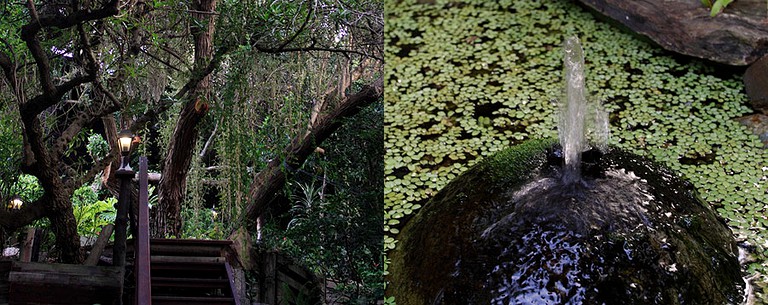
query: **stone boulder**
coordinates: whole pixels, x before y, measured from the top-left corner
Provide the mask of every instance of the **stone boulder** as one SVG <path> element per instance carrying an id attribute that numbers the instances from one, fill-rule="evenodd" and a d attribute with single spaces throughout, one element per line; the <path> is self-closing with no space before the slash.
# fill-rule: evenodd
<path id="1" fill-rule="evenodd" d="M 741 304 L 744 285 L 737 256 L 738 251 L 730 230 L 697 196 L 691 184 L 678 178 L 674 173 L 646 159 L 616 150 L 605 154 L 593 151 L 582 155 L 582 181 L 574 184 L 563 184 L 561 177 L 562 155 L 557 147 L 541 140 L 521 144 L 486 159 L 447 185 L 408 222 L 398 237 L 398 247 L 390 253 L 388 295 L 394 296 L 398 304 L 654 304 Z"/>
<path id="2" fill-rule="evenodd" d="M 760 111 L 764 114 L 768 114 L 768 56 L 767 56 L 760 59 L 750 66 L 746 71 L 743 78 L 747 95 L 749 96 L 751 105 L 753 109 Z"/>
<path id="3" fill-rule="evenodd" d="M 750 64 L 768 53 L 768 11 L 765 0 L 741 0 L 732 2 L 719 14 L 714 17 L 710 17 L 710 9 L 697 0 L 580 0 L 586 5 L 596 11 L 622 24 L 637 33 L 644 35 L 668 50 L 725 64 L 741 66 Z"/>

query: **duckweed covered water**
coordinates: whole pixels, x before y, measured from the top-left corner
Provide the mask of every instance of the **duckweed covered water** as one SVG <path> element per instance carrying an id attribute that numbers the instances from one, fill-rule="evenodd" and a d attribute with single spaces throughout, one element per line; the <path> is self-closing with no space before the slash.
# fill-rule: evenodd
<path id="1" fill-rule="evenodd" d="M 392 250 L 397 244 L 397 234 L 405 221 L 450 181 L 483 158 L 526 139 L 556 137 L 556 101 L 562 93 L 562 40 L 567 35 L 578 35 L 583 41 L 588 70 L 586 80 L 590 98 L 602 101 L 610 114 L 611 144 L 662 162 L 694 183 L 699 195 L 724 217 L 738 238 L 753 247 L 754 259 L 748 266 L 748 273 L 759 276 L 755 279 L 757 300 L 768 305 L 768 267 L 765 259 L 768 253 L 766 206 L 768 202 L 768 155 L 757 138 L 731 119 L 750 113 L 739 72 L 726 72 L 699 61 L 670 55 L 606 23 L 596 21 L 592 15 L 569 1 L 422 1 L 386 1 L 387 82 L 386 86 L 385 146 L 387 150 L 385 160 L 386 182 L 385 247 Z"/>

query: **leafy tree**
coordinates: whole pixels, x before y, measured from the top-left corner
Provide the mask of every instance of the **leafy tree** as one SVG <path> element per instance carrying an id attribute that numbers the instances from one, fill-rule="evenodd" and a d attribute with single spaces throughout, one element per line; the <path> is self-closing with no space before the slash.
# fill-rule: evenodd
<path id="1" fill-rule="evenodd" d="M 46 1 L 37 5 L 30 1 L 25 8 L 17 4 L 5 5 L 2 14 L 4 35 L 0 41 L 8 48 L 0 52 L 0 65 L 5 75 L 4 90 L 8 90 L 15 99 L 23 133 L 23 142 L 20 171 L 37 177 L 44 191 L 42 197 L 31 204 L 26 204 L 19 212 L 0 211 L 0 219 L 5 228 L 20 227 L 46 215 L 50 221 L 63 262 L 76 262 L 83 259 L 70 197 L 74 189 L 90 179 L 111 160 L 111 156 L 97 160 L 75 157 L 76 151 L 69 145 L 88 123 L 119 110 L 120 104 L 117 100 L 108 101 L 106 97 L 109 93 L 100 84 L 100 66 L 95 57 L 94 47 L 98 47 L 97 21 L 118 14 L 118 0 L 87 5 L 77 2 L 68 5 L 58 1 Z"/>

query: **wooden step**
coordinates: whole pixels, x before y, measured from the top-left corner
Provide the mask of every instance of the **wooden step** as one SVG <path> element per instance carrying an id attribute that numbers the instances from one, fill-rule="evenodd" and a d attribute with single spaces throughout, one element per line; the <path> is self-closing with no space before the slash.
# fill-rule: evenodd
<path id="1" fill-rule="evenodd" d="M 222 253 L 223 249 L 220 247 L 214 247 L 203 245 L 187 245 L 183 246 L 166 244 L 150 244 L 150 251 L 151 255 L 164 255 L 187 256 L 219 257 L 223 255 Z"/>
<path id="2" fill-rule="evenodd" d="M 178 253 L 175 255 L 194 255 L 195 251 L 200 251 L 200 256 L 204 256 L 203 253 L 214 253 L 219 254 L 221 250 L 225 249 L 231 245 L 233 241 L 225 240 L 211 240 L 189 239 L 150 239 L 150 248 L 152 252 L 159 251 L 169 253 Z M 133 239 L 128 240 L 126 249 L 127 253 L 133 253 L 135 241 Z"/>
<path id="3" fill-rule="evenodd" d="M 224 264 L 227 260 L 223 257 L 212 257 L 190 256 L 173 256 L 151 255 L 150 260 L 151 264 L 161 263 L 180 264 L 211 264 L 215 265 L 220 264 Z"/>
<path id="4" fill-rule="evenodd" d="M 233 242 L 225 240 L 157 239 L 150 239 L 150 259 L 152 295 L 152 303 L 158 305 L 202 304 L 213 305 L 232 305 L 237 304 L 232 296 L 232 290 L 226 269 L 228 249 Z"/>
<path id="5" fill-rule="evenodd" d="M 193 239 L 171 239 L 155 238 L 150 240 L 150 244 L 154 244 L 159 245 L 159 244 L 190 245 L 203 245 L 220 246 L 222 247 L 231 245 L 233 241 L 227 240 L 215 240 Z"/>
<path id="6" fill-rule="evenodd" d="M 234 304 L 234 299 L 231 297 L 191 297 L 169 296 L 152 296 L 152 303 L 156 305 L 175 305 L 196 304 L 219 305 L 229 305 Z"/>
<path id="7" fill-rule="evenodd" d="M 212 257 L 225 255 L 224 254 L 225 249 L 233 243 L 227 240 L 204 240 L 182 239 L 152 239 L 150 242 L 150 251 L 152 255 L 164 255 L 187 256 L 205 256 Z"/>
<path id="8" fill-rule="evenodd" d="M 175 264 L 165 263 L 163 264 L 155 264 L 151 266 L 151 275 L 154 277 L 175 277 L 198 278 L 226 278 L 227 276 L 224 264 Z"/>
<path id="9" fill-rule="evenodd" d="M 229 283 L 228 279 L 193 278 L 185 278 L 163 277 L 152 277 L 152 287 L 168 287 L 203 288 L 214 288 L 218 289 L 220 288 L 229 289 Z"/>

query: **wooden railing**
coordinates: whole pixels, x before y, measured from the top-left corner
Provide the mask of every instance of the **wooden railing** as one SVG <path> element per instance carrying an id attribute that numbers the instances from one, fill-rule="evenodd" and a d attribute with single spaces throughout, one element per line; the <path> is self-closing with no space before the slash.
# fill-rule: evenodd
<path id="1" fill-rule="evenodd" d="M 270 251 L 258 254 L 256 269 L 259 275 L 259 283 L 260 289 L 254 291 L 256 294 L 255 304 L 292 304 L 308 303 L 313 304 L 320 303 L 320 288 L 319 283 L 313 274 L 290 259 L 282 254 L 277 252 Z"/>
<path id="2" fill-rule="evenodd" d="M 136 280 L 135 305 L 146 305 L 151 304 L 151 285 L 150 262 L 149 216 L 148 199 L 148 166 L 146 157 L 141 157 L 139 168 L 139 188 L 138 197 L 137 236 L 135 239 L 135 268 Z"/>

